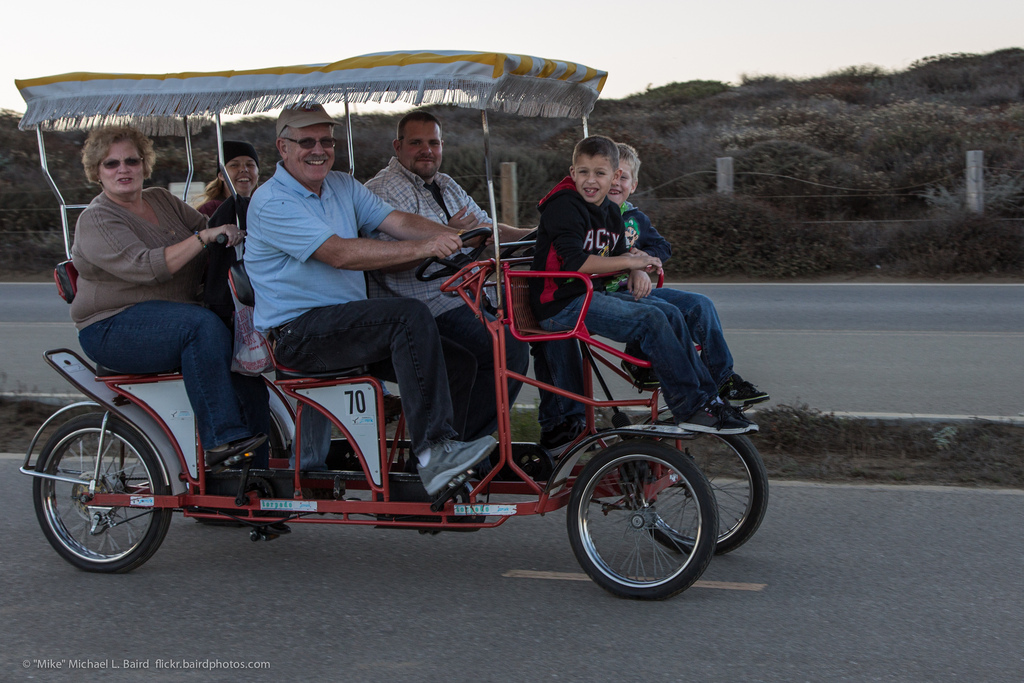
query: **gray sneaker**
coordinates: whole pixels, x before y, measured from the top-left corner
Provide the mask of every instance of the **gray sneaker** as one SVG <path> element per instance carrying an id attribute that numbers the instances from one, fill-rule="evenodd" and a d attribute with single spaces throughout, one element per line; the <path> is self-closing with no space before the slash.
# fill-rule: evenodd
<path id="1" fill-rule="evenodd" d="M 456 476 L 468 470 L 488 456 L 496 443 L 492 436 L 485 436 L 470 442 L 462 442 L 451 440 L 436 444 L 430 448 L 430 460 L 426 466 L 420 465 L 417 471 L 428 494 L 432 496 L 438 493 Z"/>

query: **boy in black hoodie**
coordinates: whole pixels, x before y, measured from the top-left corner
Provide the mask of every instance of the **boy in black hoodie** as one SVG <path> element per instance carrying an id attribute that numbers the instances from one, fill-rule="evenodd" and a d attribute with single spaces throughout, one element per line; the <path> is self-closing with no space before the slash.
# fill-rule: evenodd
<path id="1" fill-rule="evenodd" d="M 575 145 L 570 175 L 557 185 L 540 203 L 541 215 L 532 269 L 538 271 L 571 271 L 594 274 L 628 271 L 627 291 L 618 291 L 618 278 L 593 278 L 594 292 L 585 320 L 589 332 L 623 342 L 638 344 L 653 366 L 669 408 L 679 426 L 690 431 L 729 434 L 757 431 L 756 426 L 718 398 L 718 388 L 691 344 L 683 316 L 675 306 L 650 295 L 653 287 L 650 274 L 661 274 L 661 260 L 641 252 L 630 253 L 626 244 L 621 211 L 607 196 L 612 182 L 619 176 L 619 153 L 615 142 L 603 136 L 592 136 Z M 550 331 L 564 331 L 574 328 L 585 299 L 585 285 L 577 278 L 548 278 L 530 281 L 531 305 L 541 326 Z"/>

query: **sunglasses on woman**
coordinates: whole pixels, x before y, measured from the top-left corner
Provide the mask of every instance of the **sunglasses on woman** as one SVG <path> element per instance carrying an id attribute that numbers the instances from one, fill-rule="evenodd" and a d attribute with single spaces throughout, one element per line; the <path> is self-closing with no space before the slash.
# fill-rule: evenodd
<path id="1" fill-rule="evenodd" d="M 109 159 L 102 161 L 100 165 L 105 169 L 112 170 L 119 168 L 122 163 L 127 167 L 131 168 L 139 166 L 142 162 L 141 158 L 133 157 L 127 157 L 122 160 L 114 159 Z"/>

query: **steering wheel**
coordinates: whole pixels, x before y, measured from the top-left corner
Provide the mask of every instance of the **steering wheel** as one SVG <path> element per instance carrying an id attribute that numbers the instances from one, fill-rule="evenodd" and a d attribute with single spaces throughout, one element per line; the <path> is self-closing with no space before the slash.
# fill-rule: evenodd
<path id="1" fill-rule="evenodd" d="M 453 275 L 467 265 L 477 260 L 486 247 L 486 239 L 468 254 L 459 251 L 444 259 L 440 259 L 435 256 L 428 257 L 415 270 L 415 279 L 426 282 Z M 469 231 L 459 236 L 463 243 L 481 236 L 488 236 L 492 234 L 491 227 L 480 227 Z M 427 275 L 425 270 L 435 263 L 444 266 Z"/>
<path id="2" fill-rule="evenodd" d="M 522 256 L 529 256 L 533 254 L 534 245 L 517 245 L 505 248 L 500 254 L 500 259 L 503 260 L 515 257 L 518 252 L 523 251 Z M 538 233 L 538 229 L 535 229 L 517 241 L 521 242 L 530 241 L 536 241 Z"/>

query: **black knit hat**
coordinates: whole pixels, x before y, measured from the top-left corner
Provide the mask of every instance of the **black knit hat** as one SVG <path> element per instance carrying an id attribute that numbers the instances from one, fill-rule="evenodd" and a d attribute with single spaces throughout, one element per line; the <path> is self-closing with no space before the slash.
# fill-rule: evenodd
<path id="1" fill-rule="evenodd" d="M 225 157 L 223 161 L 225 165 L 231 160 L 236 157 L 243 156 L 248 156 L 255 160 L 258 167 L 259 165 L 259 157 L 253 145 L 248 142 L 225 140 L 223 144 Z"/>

